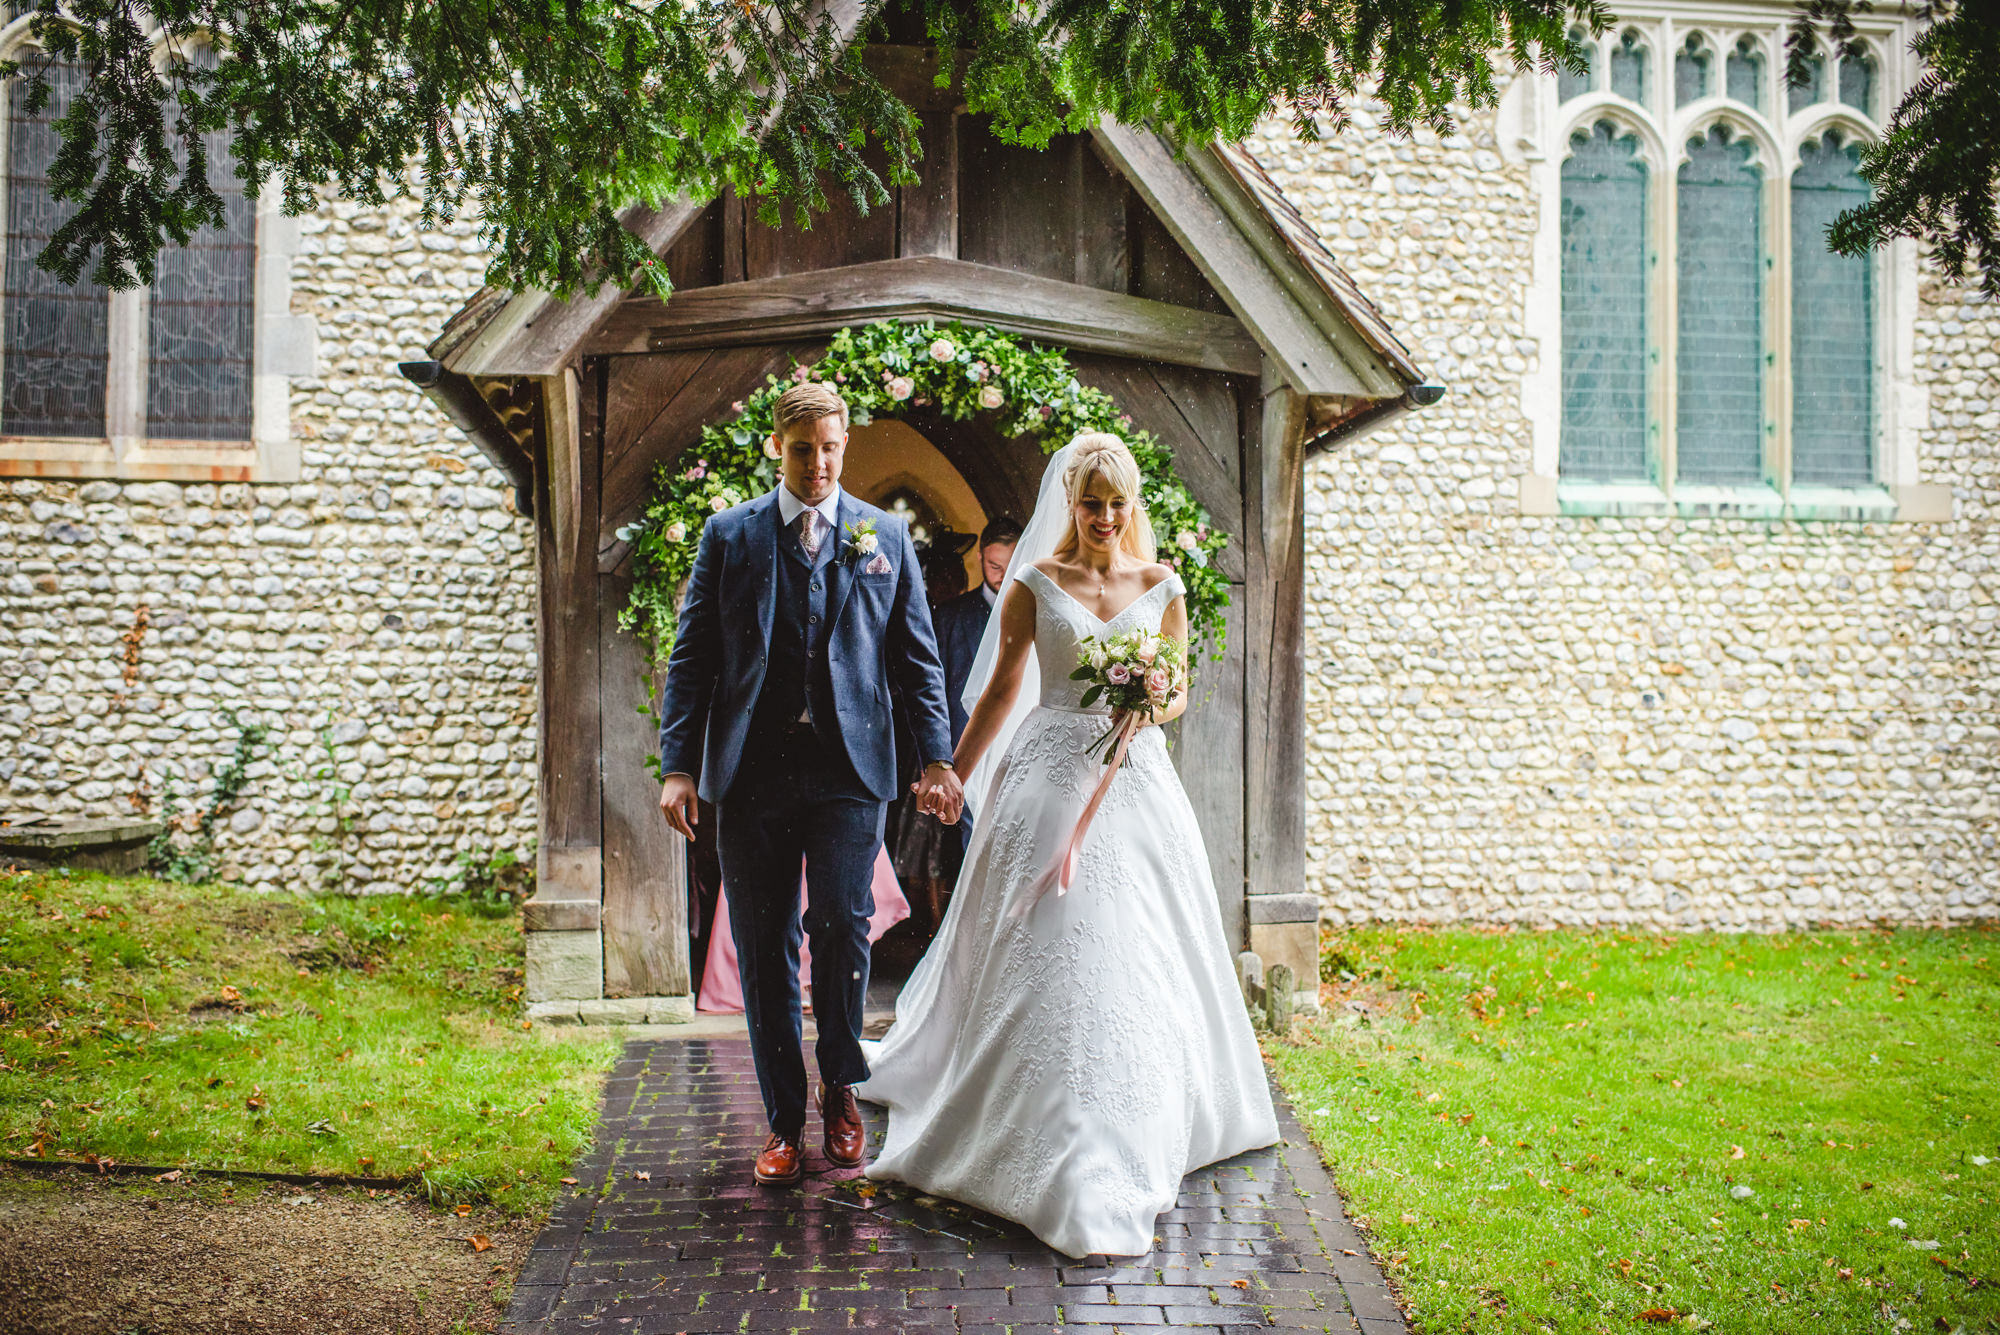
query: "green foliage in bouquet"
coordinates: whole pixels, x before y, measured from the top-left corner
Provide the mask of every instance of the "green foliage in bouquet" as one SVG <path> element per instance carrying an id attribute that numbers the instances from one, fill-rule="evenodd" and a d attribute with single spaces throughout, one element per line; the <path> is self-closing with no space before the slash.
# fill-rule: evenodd
<path id="1" fill-rule="evenodd" d="M 664 665 L 675 640 L 679 592 L 692 568 L 707 518 L 770 490 L 779 480 L 777 451 L 771 442 L 775 401 L 792 383 L 830 381 L 847 400 L 855 426 L 915 407 L 931 407 L 954 421 L 985 415 L 1003 435 L 1031 438 L 1050 455 L 1081 431 L 1106 431 L 1125 439 L 1140 467 L 1144 502 L 1164 560 L 1178 571 L 1185 585 L 1191 638 L 1219 657 L 1223 650 L 1229 586 L 1213 561 L 1229 540 L 1173 471 L 1171 451 L 1153 435 L 1135 427 L 1106 392 L 1080 384 L 1063 352 L 1016 340 L 992 328 L 884 322 L 839 331 L 817 363 L 797 366 L 785 380 L 774 376 L 733 406 L 730 420 L 705 427 L 700 441 L 655 471 L 653 491 L 641 516 L 617 532 L 633 549 L 634 584 L 620 626 L 639 635 L 654 666 Z"/>

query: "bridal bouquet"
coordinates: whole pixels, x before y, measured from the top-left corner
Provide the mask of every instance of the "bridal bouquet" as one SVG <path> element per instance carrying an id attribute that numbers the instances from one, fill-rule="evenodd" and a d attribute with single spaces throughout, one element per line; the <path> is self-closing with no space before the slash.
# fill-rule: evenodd
<path id="1" fill-rule="evenodd" d="M 1079 701 L 1086 710 L 1102 699 L 1117 712 L 1152 719 L 1187 688 L 1189 674 L 1186 642 L 1137 629 L 1107 638 L 1085 637 L 1080 644 L 1078 665 L 1070 679 L 1091 683 Z M 1107 756 L 1121 729 L 1114 725 L 1088 752 Z"/>
<path id="2" fill-rule="evenodd" d="M 1105 767 L 1060 857 L 1015 904 L 1012 915 L 1024 916 L 1049 889 L 1064 895 L 1075 878 L 1078 852 L 1142 719 L 1153 719 L 1189 686 L 1188 645 L 1182 640 L 1137 629 L 1107 638 L 1085 637 L 1079 645 L 1079 662 L 1070 679 L 1090 683 L 1079 702 L 1086 709 L 1103 700 L 1121 717 L 1084 752 L 1101 760 Z"/>

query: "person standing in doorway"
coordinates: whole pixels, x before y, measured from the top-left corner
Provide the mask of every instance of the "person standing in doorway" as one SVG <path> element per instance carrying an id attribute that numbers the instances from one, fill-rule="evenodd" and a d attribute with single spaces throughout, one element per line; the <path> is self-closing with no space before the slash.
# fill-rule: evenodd
<path id="1" fill-rule="evenodd" d="M 754 1062 L 770 1130 L 752 1172 L 763 1185 L 791 1185 L 803 1178 L 807 1083 L 801 1038 L 800 944 L 809 937 L 825 1156 L 838 1168 L 859 1166 L 866 1142 L 852 1088 L 870 1074 L 860 1043 L 870 960 L 871 874 L 882 840 L 885 806 L 899 787 L 890 704 L 892 679 L 903 701 L 925 765 L 916 787 L 921 808 L 950 822 L 958 817 L 963 789 L 953 770 L 944 678 L 914 547 L 904 523 L 839 488 L 850 419 L 846 403 L 830 385 L 806 381 L 786 391 L 775 404 L 772 442 L 781 459 L 781 486 L 708 519 L 688 581 L 660 706 L 661 810 L 683 837 L 694 837 L 699 799 L 715 803 L 715 831 Z M 804 863 L 807 903 L 801 918 L 799 876 Z"/>
<path id="2" fill-rule="evenodd" d="M 1020 524 L 1005 516 L 988 521 L 979 537 L 981 581 L 977 587 L 940 604 L 933 615 L 944 672 L 952 740 L 955 747 L 966 726 L 968 711 L 962 697 L 982 639 L 1022 531 Z M 970 842 L 971 820 L 960 820 L 959 856 Z M 955 861 L 946 884 L 955 879 Z"/>

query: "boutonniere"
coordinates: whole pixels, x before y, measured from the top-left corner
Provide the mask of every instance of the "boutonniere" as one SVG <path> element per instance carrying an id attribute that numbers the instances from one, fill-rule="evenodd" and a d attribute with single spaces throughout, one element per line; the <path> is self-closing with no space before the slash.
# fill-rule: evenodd
<path id="1" fill-rule="evenodd" d="M 879 548 L 879 539 L 874 520 L 863 520 L 846 526 L 846 541 L 843 554 L 848 561 L 856 561 L 875 555 Z"/>

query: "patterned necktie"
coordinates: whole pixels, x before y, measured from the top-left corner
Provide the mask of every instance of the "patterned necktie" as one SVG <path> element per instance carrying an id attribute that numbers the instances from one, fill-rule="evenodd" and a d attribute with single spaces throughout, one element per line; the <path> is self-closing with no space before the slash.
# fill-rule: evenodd
<path id="1" fill-rule="evenodd" d="M 798 516 L 799 534 L 799 541 L 809 561 L 816 563 L 821 546 L 820 515 L 815 509 L 807 508 Z"/>

